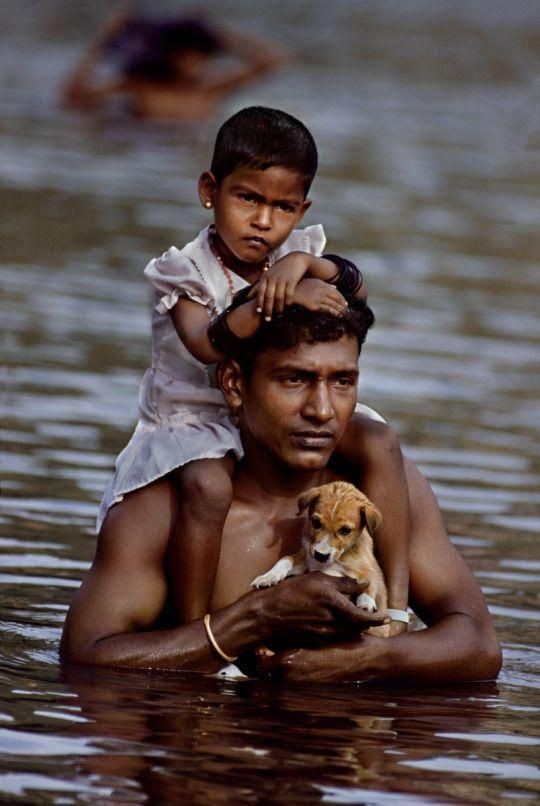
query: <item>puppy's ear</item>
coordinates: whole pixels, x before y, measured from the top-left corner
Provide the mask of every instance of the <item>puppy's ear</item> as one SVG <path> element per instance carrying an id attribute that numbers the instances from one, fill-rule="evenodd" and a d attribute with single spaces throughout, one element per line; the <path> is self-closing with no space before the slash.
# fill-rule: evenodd
<path id="1" fill-rule="evenodd" d="M 320 487 L 314 487 L 309 490 L 300 496 L 298 500 L 298 507 L 297 516 L 303 513 L 310 504 L 315 504 L 319 497 L 320 493 Z"/>
<path id="2" fill-rule="evenodd" d="M 367 500 L 361 505 L 360 512 L 360 529 L 366 528 L 370 534 L 372 536 L 382 522 L 382 515 L 374 504 L 371 501 Z"/>

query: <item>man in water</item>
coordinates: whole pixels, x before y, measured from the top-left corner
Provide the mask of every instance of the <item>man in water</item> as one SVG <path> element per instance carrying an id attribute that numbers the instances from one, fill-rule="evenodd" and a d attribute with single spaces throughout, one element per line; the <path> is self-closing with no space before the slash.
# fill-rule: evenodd
<path id="1" fill-rule="evenodd" d="M 69 78 L 62 92 L 64 106 L 81 109 L 98 109 L 115 100 L 122 100 L 134 115 L 147 118 L 193 121 L 209 117 L 219 102 L 229 94 L 280 66 L 285 57 L 275 46 L 227 27 L 208 24 L 202 17 L 185 17 L 164 19 L 121 12 L 112 16 L 86 51 Z M 101 61 L 116 63 L 116 71 L 107 77 L 99 77 Z M 226 57 L 227 64 L 216 63 L 216 58 Z"/>
<path id="2" fill-rule="evenodd" d="M 177 493 L 168 479 L 155 482 L 163 504 L 149 512 L 141 495 L 126 498 L 111 510 L 99 537 L 95 560 L 68 613 L 60 651 L 64 661 L 135 668 L 153 668 L 215 672 L 227 662 L 249 657 L 260 645 L 270 645 L 279 651 L 259 664 L 288 679 L 309 681 L 393 679 L 416 683 L 492 679 L 500 671 L 500 649 L 480 588 L 446 534 L 439 509 L 426 481 L 412 464 L 406 461 L 411 517 L 409 560 L 410 574 L 410 604 L 428 628 L 383 638 L 365 634 L 365 628 L 381 622 L 385 614 L 367 614 L 352 603 L 363 587 L 353 580 L 314 573 L 289 579 L 270 589 L 252 591 L 250 581 L 270 568 L 279 557 L 298 549 L 302 520 L 296 517 L 298 495 L 311 487 L 344 476 L 330 468 L 331 457 L 355 409 L 359 351 L 372 320 L 370 309 L 364 305 L 340 318 L 292 306 L 284 317 L 263 325 L 238 356 L 223 363 L 218 374 L 225 399 L 238 418 L 245 454 L 234 475 L 234 500 L 224 528 L 221 554 L 212 597 L 211 617 L 175 625 L 167 590 L 168 538 L 177 513 Z M 137 530 L 125 528 L 125 512 Z M 185 572 L 189 575 L 189 556 L 185 557 Z"/>

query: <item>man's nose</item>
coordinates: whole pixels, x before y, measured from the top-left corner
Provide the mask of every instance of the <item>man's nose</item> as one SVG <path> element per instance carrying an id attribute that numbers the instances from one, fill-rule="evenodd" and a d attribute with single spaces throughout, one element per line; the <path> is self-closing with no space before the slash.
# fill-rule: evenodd
<path id="1" fill-rule="evenodd" d="M 255 226 L 260 229 L 270 229 L 272 225 L 272 218 L 273 212 L 271 207 L 260 203 L 257 207 L 253 221 Z"/>
<path id="2" fill-rule="evenodd" d="M 334 415 L 334 409 L 327 385 L 321 381 L 314 386 L 310 391 L 308 398 L 304 407 L 304 415 L 309 418 L 321 422 L 328 422 Z"/>

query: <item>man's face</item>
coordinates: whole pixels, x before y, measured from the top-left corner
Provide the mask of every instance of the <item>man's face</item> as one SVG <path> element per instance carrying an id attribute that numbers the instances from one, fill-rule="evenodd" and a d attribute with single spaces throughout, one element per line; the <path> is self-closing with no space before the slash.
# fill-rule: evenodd
<path id="1" fill-rule="evenodd" d="M 236 262 L 252 264 L 262 263 L 270 253 L 283 244 L 295 226 L 299 223 L 310 204 L 304 197 L 303 181 L 299 174 L 286 168 L 274 166 L 265 170 L 256 170 L 241 166 L 224 178 L 221 183 L 217 184 L 210 173 L 201 177 L 200 190 L 204 197 L 212 201 L 217 238 L 216 245 L 225 264 L 234 269 Z"/>
<path id="2" fill-rule="evenodd" d="M 270 349 L 257 356 L 251 376 L 242 381 L 242 400 L 239 414 L 242 436 L 245 448 L 261 458 L 267 457 L 297 471 L 310 471 L 324 468 L 342 436 L 354 410 L 357 400 L 358 360 L 359 353 L 358 344 L 354 337 L 344 336 L 337 341 L 310 344 L 304 343 L 285 351 Z"/>

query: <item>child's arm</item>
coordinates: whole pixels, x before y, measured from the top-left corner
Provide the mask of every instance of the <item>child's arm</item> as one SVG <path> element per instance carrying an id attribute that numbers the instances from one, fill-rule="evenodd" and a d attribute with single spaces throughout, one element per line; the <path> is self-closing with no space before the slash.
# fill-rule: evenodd
<path id="1" fill-rule="evenodd" d="M 252 336 L 259 326 L 261 319 L 257 310 L 256 301 L 249 293 L 246 300 L 232 309 L 228 309 L 211 322 L 206 307 L 191 299 L 181 296 L 170 311 L 173 323 L 180 338 L 186 347 L 195 358 L 205 364 L 215 363 L 233 352 L 239 346 L 239 342 Z M 324 310 L 335 315 L 341 315 L 346 307 L 345 301 L 337 289 L 325 283 L 312 279 L 303 280 L 299 287 L 296 302 L 314 310 Z"/>
<path id="2" fill-rule="evenodd" d="M 407 611 L 409 570 L 408 551 L 410 520 L 408 491 L 402 455 L 398 437 L 390 426 L 357 413 L 353 417 L 336 451 L 337 462 L 345 462 L 349 478 L 376 504 L 382 515 L 382 523 L 374 537 L 376 552 L 385 577 L 388 594 L 388 608 Z M 391 621 L 391 635 L 406 631 L 406 624 L 398 621 Z"/>
<path id="3" fill-rule="evenodd" d="M 289 305 L 293 303 L 296 288 L 299 282 L 305 277 L 321 280 L 333 286 L 339 291 L 346 291 L 339 286 L 345 270 L 349 274 L 346 294 L 361 299 L 367 299 L 367 294 L 362 275 L 352 263 L 337 256 L 318 257 L 306 252 L 294 251 L 281 258 L 261 277 L 254 289 L 253 295 L 257 301 L 257 310 L 268 320 L 275 314 L 280 314 Z"/>
<path id="4" fill-rule="evenodd" d="M 282 312 L 285 306 L 296 302 L 314 310 L 323 310 L 338 316 L 344 312 L 346 302 L 338 287 L 330 282 L 340 275 L 339 265 L 333 260 L 318 257 L 302 252 L 292 252 L 277 262 L 248 293 L 243 302 L 231 310 L 227 310 L 211 323 L 205 305 L 186 297 L 180 297 L 169 310 L 175 328 L 184 345 L 195 358 L 205 364 L 213 364 L 235 351 L 240 340 L 249 338 L 256 332 L 261 320 L 259 298 L 263 299 L 265 319 L 271 318 L 271 312 Z M 359 296 L 363 295 L 362 275 L 353 275 L 360 278 L 357 290 Z M 162 283 L 157 289 L 161 291 L 168 286 Z M 269 299 L 265 302 L 266 293 Z"/>
<path id="5" fill-rule="evenodd" d="M 173 323 L 180 338 L 186 347 L 195 358 L 205 364 L 215 363 L 225 357 L 226 353 L 216 349 L 208 334 L 209 329 L 212 324 L 209 318 L 208 310 L 205 306 L 186 297 L 181 297 L 170 311 Z M 248 338 L 255 333 L 260 323 L 260 317 L 256 310 L 255 300 L 249 300 L 237 308 L 223 312 L 220 316 L 224 318 L 227 326 L 232 335 L 232 339 L 243 339 Z"/>

